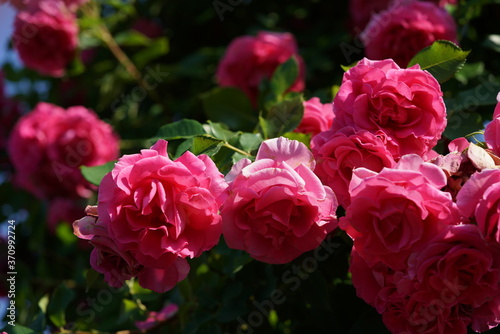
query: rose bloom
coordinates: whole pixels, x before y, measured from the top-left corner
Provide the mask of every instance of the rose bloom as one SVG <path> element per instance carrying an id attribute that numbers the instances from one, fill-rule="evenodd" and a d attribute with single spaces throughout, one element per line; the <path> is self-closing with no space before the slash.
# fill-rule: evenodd
<path id="1" fill-rule="evenodd" d="M 378 172 L 384 167 L 393 167 L 395 162 L 382 139 L 371 133 L 363 130 L 356 132 L 352 127 L 347 127 L 337 131 L 329 130 L 320 133 L 314 137 L 311 144 L 313 153 L 317 163 L 315 173 L 321 180 L 325 184 L 332 188 L 339 202 L 344 208 L 348 207 L 350 202 L 349 185 L 352 176 L 352 172 L 354 168 L 363 167 Z"/>
<path id="2" fill-rule="evenodd" d="M 229 183 L 230 196 L 221 208 L 224 238 L 230 248 L 244 250 L 257 260 L 273 264 L 288 263 L 303 253 L 319 246 L 329 232 L 336 228 L 337 222 L 335 214 L 337 206 L 335 195 L 329 187 L 323 186 L 312 170 L 315 163 L 311 153 L 304 144 L 281 137 L 263 142 L 253 163 L 249 159 L 244 159 L 235 164 L 226 178 Z"/>
<path id="3" fill-rule="evenodd" d="M 28 6 L 28 9 L 18 12 L 14 23 L 13 44 L 25 66 L 35 70 L 42 74 L 54 77 L 59 77 L 63 76 L 66 66 L 74 59 L 78 42 L 78 27 L 75 15 L 69 11 L 65 5 L 56 1 L 43 1 L 32 6 Z"/>
<path id="4" fill-rule="evenodd" d="M 452 202 L 451 195 L 440 191 L 446 183 L 446 177 L 443 171 L 433 164 L 423 162 L 422 158 L 416 155 L 407 155 L 393 168 L 383 168 L 381 172 L 377 173 L 364 168 L 355 169 L 350 186 L 351 204 L 346 210 L 346 216 L 342 218 L 340 225 L 354 240 L 354 246 L 370 267 L 379 261 L 394 270 L 405 270 L 408 256 L 422 247 L 430 238 L 450 224 L 455 224 L 459 222 L 459 213 L 456 205 Z"/>
<path id="5" fill-rule="evenodd" d="M 322 104 L 319 98 L 314 97 L 304 102 L 304 114 L 302 119 L 300 123 L 294 132 L 316 135 L 320 132 L 328 130 L 331 126 L 333 121 L 334 116 L 333 111 L 333 105 L 330 103 Z"/>
<path id="6" fill-rule="evenodd" d="M 391 0 L 349 0 L 349 10 L 351 18 L 352 24 L 354 27 L 355 32 L 359 32 L 363 30 L 368 22 L 369 22 L 372 15 L 386 9 L 390 8 L 398 2 Z M 428 1 L 436 3 L 441 6 L 445 6 L 447 4 L 456 4 L 457 0 L 426 0 Z"/>
<path id="7" fill-rule="evenodd" d="M 304 87 L 305 68 L 303 60 L 298 54 L 297 44 L 293 35 L 289 33 L 281 33 L 262 31 L 255 36 L 244 36 L 238 37 L 231 42 L 226 51 L 217 68 L 216 77 L 219 85 L 241 88 L 255 105 L 258 97 L 259 86 L 263 78 L 270 78 L 278 66 L 286 61 L 292 56 L 296 56 L 299 63 L 299 75 L 294 84 L 290 87 L 289 91 L 299 92 L 303 91 Z"/>
<path id="8" fill-rule="evenodd" d="M 462 305 L 462 310 L 470 314 L 470 309 L 479 307 L 490 302 L 498 295 L 500 288 L 500 246 L 488 244 L 477 226 L 470 224 L 449 226 L 443 231 L 435 236 L 423 249 L 412 254 L 408 260 L 409 276 L 418 282 L 418 289 L 429 294 L 421 300 L 431 303 L 435 300 L 440 300 L 443 305 L 447 306 Z"/>
<path id="9" fill-rule="evenodd" d="M 31 6 L 35 6 L 42 2 L 56 4 L 61 3 L 66 6 L 69 10 L 75 11 L 83 4 L 89 0 L 0 0 L 0 3 L 9 3 L 17 9 L 20 10 L 25 10 Z"/>
<path id="10" fill-rule="evenodd" d="M 411 59 L 421 50 L 426 47 L 431 45 L 435 40 L 448 40 L 456 43 L 457 28 L 453 18 L 446 10 L 433 3 L 418 1 L 398 1 L 394 6 L 373 16 L 360 37 L 365 47 L 365 54 L 369 59 L 378 60 L 392 58 L 400 67 L 406 67 Z"/>
<path id="11" fill-rule="evenodd" d="M 8 153 L 15 171 L 15 184 L 42 199 L 51 199 L 59 197 L 70 199 L 89 198 L 94 188 L 83 177 L 80 171 L 79 166 L 97 166 L 116 159 L 119 153 L 118 138 L 112 129 L 110 125 L 100 120 L 94 112 L 81 106 L 70 107 L 66 110 L 53 104 L 41 102 L 29 113 L 21 118 L 15 126 L 10 135 L 8 145 Z"/>
<path id="12" fill-rule="evenodd" d="M 122 251 L 114 240 L 109 236 L 108 227 L 110 225 L 98 218 L 98 208 L 95 206 L 88 206 L 85 210 L 86 216 L 78 220 L 73 223 L 74 234 L 81 239 L 90 241 L 94 248 L 90 257 L 90 263 L 93 269 L 104 275 L 104 280 L 111 286 L 117 288 L 121 287 L 125 281 L 134 277 L 138 277 L 140 285 L 144 288 L 160 293 L 170 290 L 180 281 L 186 277 L 189 271 L 189 266 L 186 260 L 180 257 L 175 260 L 164 268 L 160 269 L 144 266 L 138 263 L 132 251 Z"/>
<path id="13" fill-rule="evenodd" d="M 497 156 L 500 156 L 500 130 L 499 132 L 500 126 L 500 92 L 497 97 L 497 101 L 499 101 L 496 106 L 493 114 L 492 121 L 486 125 L 484 132 L 484 138 L 488 148 L 492 150 Z"/>
<path id="14" fill-rule="evenodd" d="M 489 169 L 473 174 L 471 177 L 464 185 L 457 195 L 457 204 L 463 215 L 468 218 L 477 225 L 487 240 L 500 244 L 500 170 L 496 169 Z"/>
<path id="15" fill-rule="evenodd" d="M 221 218 L 218 211 L 227 194 L 227 184 L 212 160 L 206 155 L 195 156 L 191 152 L 187 152 L 173 162 L 167 155 L 167 142 L 161 139 L 150 149 L 141 150 L 139 154 L 126 155 L 120 158 L 112 171 L 105 176 L 101 182 L 98 195 L 99 218 L 108 225 L 109 235 L 121 251 L 131 251 L 140 265 L 158 269 L 165 269 L 179 258 L 198 257 L 202 252 L 210 249 L 218 243 L 221 233 Z"/>
<path id="16" fill-rule="evenodd" d="M 332 127 L 335 132 L 347 126 L 353 127 L 356 131 L 365 130 L 377 135 L 381 133 L 385 134 L 388 148 L 396 159 L 405 154 L 414 153 L 424 157 L 435 146 L 446 126 L 446 111 L 441 89 L 439 84 L 431 74 L 420 69 L 418 65 L 405 69 L 401 68 L 391 60 L 372 61 L 365 58 L 345 73 L 339 91 L 334 100 L 334 110 L 335 116 Z"/>

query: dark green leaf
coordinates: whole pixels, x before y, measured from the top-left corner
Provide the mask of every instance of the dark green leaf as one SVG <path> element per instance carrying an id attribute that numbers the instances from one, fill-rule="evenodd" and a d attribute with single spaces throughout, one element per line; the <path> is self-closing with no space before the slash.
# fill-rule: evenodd
<path id="1" fill-rule="evenodd" d="M 215 122 L 220 122 L 228 125 L 230 129 L 236 130 L 249 131 L 253 130 L 257 122 L 257 116 L 250 101 L 243 91 L 233 87 L 218 87 L 201 96 L 205 112 L 208 118 Z"/>
<path id="2" fill-rule="evenodd" d="M 99 185 L 102 180 L 102 178 L 114 168 L 116 161 L 112 161 L 105 164 L 91 167 L 83 166 L 80 167 L 82 174 L 86 180 L 95 185 Z"/>
<path id="3" fill-rule="evenodd" d="M 36 332 L 30 328 L 24 327 L 18 324 L 14 325 L 16 326 L 6 326 L 3 330 L 10 334 L 35 334 Z"/>
<path id="4" fill-rule="evenodd" d="M 144 67 L 153 60 L 168 53 L 169 49 L 169 43 L 167 37 L 158 38 L 151 42 L 147 48 L 137 53 L 133 57 L 133 61 L 139 69 Z"/>
<path id="5" fill-rule="evenodd" d="M 57 287 L 52 294 L 47 308 L 47 313 L 50 319 L 55 326 L 60 327 L 64 326 L 66 322 L 65 319 L 65 313 L 66 309 L 75 296 L 75 292 L 67 287 L 63 282 L 62 284 Z"/>
<path id="6" fill-rule="evenodd" d="M 260 117 L 259 122 L 265 138 L 272 138 L 277 137 L 287 132 L 293 131 L 300 123 L 302 119 L 304 110 L 302 98 L 293 98 L 295 99 L 283 101 L 274 105 L 269 111 L 266 118 Z"/>
<path id="7" fill-rule="evenodd" d="M 194 120 L 188 119 L 183 119 L 183 120 L 167 124 L 161 127 L 154 139 L 176 140 L 174 139 L 185 139 L 200 135 L 206 134 L 202 124 Z"/>
<path id="8" fill-rule="evenodd" d="M 151 39 L 136 30 L 130 29 L 132 30 L 123 31 L 118 34 L 115 36 L 115 40 L 119 45 L 124 46 L 146 46 L 150 44 L 151 43 Z"/>
<path id="9" fill-rule="evenodd" d="M 460 70 L 465 63 L 467 57 L 470 51 L 464 51 L 452 42 L 444 40 L 438 40 L 430 46 L 423 49 L 409 62 L 408 67 L 419 64 L 422 69 L 428 71 L 441 83 L 446 81 L 455 75 L 456 72 Z"/>
<path id="10" fill-rule="evenodd" d="M 270 82 L 270 86 L 272 93 L 276 96 L 280 96 L 284 94 L 294 83 L 296 81 L 299 74 L 299 68 L 297 59 L 294 55 L 285 62 L 279 65 L 274 72 L 271 78 Z"/>

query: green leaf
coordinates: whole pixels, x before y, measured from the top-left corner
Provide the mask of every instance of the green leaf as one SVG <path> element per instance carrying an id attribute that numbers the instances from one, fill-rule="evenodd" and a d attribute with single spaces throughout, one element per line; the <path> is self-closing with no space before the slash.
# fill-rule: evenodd
<path id="1" fill-rule="evenodd" d="M 308 147 L 310 147 L 311 135 L 312 134 L 307 134 L 295 132 L 288 132 L 283 134 L 283 137 L 285 137 L 292 140 L 296 140 L 303 143 L 304 144 Z"/>
<path id="2" fill-rule="evenodd" d="M 70 303 L 75 297 L 75 292 L 67 287 L 63 282 L 55 289 L 51 296 L 47 309 L 47 313 L 50 319 L 55 326 L 59 327 L 63 327 L 66 323 L 65 318 L 65 312 Z"/>
<path id="3" fill-rule="evenodd" d="M 191 147 L 191 152 L 196 155 L 205 154 L 211 156 L 217 153 L 220 149 L 221 145 L 225 141 L 206 135 L 202 136 L 197 136 L 193 139 L 193 143 Z"/>
<path id="4" fill-rule="evenodd" d="M 408 67 L 419 64 L 422 69 L 428 71 L 441 83 L 446 81 L 455 75 L 456 72 L 460 70 L 465 63 L 467 57 L 470 51 L 464 51 L 452 42 L 444 40 L 438 40 L 430 46 L 423 49 L 409 62 Z"/>
<path id="5" fill-rule="evenodd" d="M 258 132 L 257 134 L 251 133 L 242 133 L 239 139 L 239 143 L 244 151 L 250 153 L 259 147 L 263 140 L 261 135 Z"/>
<path id="6" fill-rule="evenodd" d="M 203 125 L 206 132 L 216 138 L 226 141 L 230 140 L 233 137 L 237 135 L 237 133 L 233 132 L 228 129 L 227 125 L 220 123 L 214 123 L 209 120 L 206 122 L 208 123 Z"/>
<path id="7" fill-rule="evenodd" d="M 6 326 L 3 330 L 10 334 L 33 334 L 37 333 L 33 330 L 29 328 L 16 324 L 15 326 Z"/>
<path id="8" fill-rule="evenodd" d="M 144 67 L 153 60 L 168 53 L 169 51 L 169 43 L 167 37 L 163 37 L 155 39 L 151 42 L 147 48 L 138 52 L 133 56 L 133 60 L 137 67 L 142 68 Z"/>
<path id="9" fill-rule="evenodd" d="M 304 110 L 302 98 L 298 97 L 291 100 L 286 100 L 274 105 L 269 111 L 266 118 L 260 117 L 259 121 L 263 134 L 265 138 L 272 138 L 277 137 L 287 132 L 293 131 L 300 123 L 302 119 Z"/>
<path id="10" fill-rule="evenodd" d="M 132 30 L 123 31 L 119 33 L 115 36 L 115 40 L 119 45 L 124 46 L 147 46 L 151 43 L 151 39 L 136 30 L 130 29 Z"/>
<path id="11" fill-rule="evenodd" d="M 348 65 L 340 65 L 340 66 L 344 72 L 346 72 L 353 67 L 355 67 L 358 63 L 358 61 L 356 61 Z"/>
<path id="12" fill-rule="evenodd" d="M 99 185 L 102 180 L 102 178 L 114 168 L 116 161 L 112 161 L 102 165 L 94 166 L 91 167 L 83 166 L 80 167 L 82 174 L 86 180 L 95 185 Z"/>
<path id="13" fill-rule="evenodd" d="M 161 127 L 153 140 L 162 139 L 168 140 L 183 139 L 191 138 L 195 136 L 200 135 L 206 134 L 202 124 L 194 120 L 188 119 L 183 119 L 183 120 L 167 124 Z"/>
<path id="14" fill-rule="evenodd" d="M 274 72 L 271 78 L 270 82 L 270 86 L 272 93 L 276 96 L 280 96 L 284 94 L 294 83 L 296 81 L 299 74 L 299 68 L 297 59 L 294 55 L 285 62 L 279 65 Z"/>
<path id="15" fill-rule="evenodd" d="M 500 35 L 496 34 L 492 34 L 487 37 L 483 43 L 483 46 L 491 49 L 495 51 L 496 52 L 500 52 Z"/>
<path id="16" fill-rule="evenodd" d="M 257 122 L 257 116 L 250 101 L 243 91 L 237 88 L 231 87 L 218 87 L 201 96 L 205 112 L 208 118 L 215 122 L 220 122 L 228 125 L 230 129 L 236 130 L 249 131 L 253 130 Z"/>

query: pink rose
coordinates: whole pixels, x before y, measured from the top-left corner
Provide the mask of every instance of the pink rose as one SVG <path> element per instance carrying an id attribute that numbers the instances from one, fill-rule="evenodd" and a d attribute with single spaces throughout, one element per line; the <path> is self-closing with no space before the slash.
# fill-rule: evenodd
<path id="1" fill-rule="evenodd" d="M 63 197 L 70 199 L 89 198 L 95 187 L 90 185 L 83 177 L 79 169 L 80 166 L 93 166 L 103 164 L 118 157 L 119 149 L 117 136 L 113 131 L 110 125 L 100 120 L 94 112 L 81 106 L 70 107 L 66 110 L 58 106 L 42 102 L 37 105 L 34 110 L 20 119 L 12 131 L 8 143 L 8 153 L 16 172 L 14 181 L 20 187 L 30 192 L 39 198 L 48 199 Z"/>
<path id="2" fill-rule="evenodd" d="M 474 309 L 471 319 L 471 327 L 474 331 L 479 332 L 485 332 L 493 328 L 498 326 L 500 323 L 500 293 L 497 293 L 496 296 L 489 301 L 478 308 Z"/>
<path id="3" fill-rule="evenodd" d="M 281 137 L 263 142 L 253 163 L 246 159 L 240 160 L 226 177 L 229 183 L 230 196 L 221 208 L 221 214 L 223 218 L 223 231 L 226 242 L 230 248 L 244 250 L 257 260 L 273 264 L 288 263 L 303 253 L 319 246 L 329 232 L 336 228 L 337 222 L 335 214 L 337 206 L 335 195 L 329 187 L 323 186 L 313 171 L 315 163 L 311 153 L 304 144 Z"/>
<path id="4" fill-rule="evenodd" d="M 347 127 L 337 131 L 329 130 L 320 133 L 314 137 L 311 144 L 313 153 L 317 162 L 315 173 L 321 180 L 325 184 L 332 188 L 340 204 L 346 209 L 350 202 L 350 196 L 348 188 L 351 180 L 352 172 L 354 168 L 363 167 L 378 172 L 384 167 L 393 167 L 395 162 L 391 154 L 387 149 L 383 141 L 375 135 L 367 131 L 362 130 L 357 132 L 352 127 Z"/>
<path id="5" fill-rule="evenodd" d="M 168 304 L 158 312 L 149 312 L 147 319 L 143 321 L 136 321 L 135 323 L 137 328 L 143 331 L 146 331 L 153 328 L 162 323 L 172 318 L 178 312 L 179 308 L 176 304 Z"/>
<path id="6" fill-rule="evenodd" d="M 418 1 L 408 1 L 400 0 L 388 9 L 372 16 L 370 21 L 363 32 L 360 37 L 365 47 L 365 53 L 367 58 L 374 60 L 380 60 L 388 58 L 392 58 L 399 66 L 406 67 L 410 60 L 421 50 L 426 47 L 431 45 L 435 40 L 448 40 L 456 43 L 457 28 L 452 16 L 444 9 L 433 3 Z"/>
<path id="7" fill-rule="evenodd" d="M 90 257 L 90 263 L 93 269 L 103 274 L 106 282 L 111 286 L 117 288 L 121 287 L 125 281 L 134 277 L 138 277 L 140 285 L 144 288 L 160 293 L 170 290 L 180 281 L 186 277 L 189 271 L 189 266 L 186 260 L 180 257 L 173 260 L 169 265 L 159 269 L 141 265 L 137 260 L 134 252 L 121 250 L 118 245 L 109 235 L 108 226 L 110 225 L 98 218 L 98 208 L 95 206 L 88 206 L 85 210 L 87 215 L 73 223 L 74 234 L 81 239 L 90 241 L 94 248 Z"/>
<path id="8" fill-rule="evenodd" d="M 98 197 L 99 218 L 108 225 L 110 237 L 121 251 L 130 251 L 141 265 L 158 269 L 165 269 L 179 258 L 198 257 L 202 252 L 210 249 L 218 243 L 221 233 L 221 218 L 217 211 L 227 195 L 227 185 L 222 174 L 218 170 L 213 161 L 207 155 L 194 156 L 191 152 L 187 152 L 173 162 L 167 155 L 167 142 L 161 139 L 150 149 L 142 150 L 140 154 L 126 155 L 120 158 L 114 169 L 104 177 L 100 185 Z"/>
<path id="9" fill-rule="evenodd" d="M 31 6 L 36 6 L 43 2 L 51 4 L 57 3 L 55 4 L 60 3 L 64 5 L 69 9 L 76 11 L 80 6 L 89 0 L 0 0 L 0 3 L 4 3 L 8 2 L 12 5 L 19 10 L 25 10 Z"/>
<path id="10" fill-rule="evenodd" d="M 420 249 L 430 238 L 450 224 L 455 224 L 459 222 L 459 213 L 456 205 L 452 202 L 451 195 L 440 191 L 446 183 L 445 173 L 435 165 L 423 162 L 421 158 L 415 155 L 408 155 L 403 157 L 394 168 L 384 168 L 381 172 L 377 173 L 364 168 L 355 169 L 350 186 L 351 204 L 346 210 L 346 216 L 342 218 L 340 227 L 346 230 L 354 240 L 354 246 L 370 267 L 379 261 L 395 270 L 405 270 L 407 257 L 413 252 Z"/>
<path id="11" fill-rule="evenodd" d="M 492 150 L 495 155 L 500 156 L 500 92 L 497 97 L 497 101 L 499 101 L 496 106 L 493 115 L 492 121 L 486 125 L 484 132 L 484 138 L 488 148 Z"/>
<path id="12" fill-rule="evenodd" d="M 469 180 L 464 185 L 457 195 L 457 204 L 462 214 L 473 222 L 475 222 L 487 240 L 491 242 L 500 243 L 500 170 L 496 169 L 490 169 L 473 174 Z"/>
<path id="13" fill-rule="evenodd" d="M 302 119 L 299 125 L 295 130 L 295 132 L 316 135 L 320 132 L 328 130 L 331 126 L 333 121 L 334 116 L 333 111 L 333 105 L 330 103 L 322 104 L 318 97 L 314 97 L 304 102 L 304 114 Z"/>
<path id="14" fill-rule="evenodd" d="M 134 30 L 141 33 L 149 38 L 153 39 L 159 37 L 163 34 L 163 29 L 162 25 L 158 22 L 152 19 L 149 19 L 145 17 L 140 17 L 133 23 L 132 28 Z"/>
<path id="15" fill-rule="evenodd" d="M 408 275 L 416 281 L 419 291 L 426 292 L 427 296 L 423 299 L 430 303 L 438 299 L 443 306 L 449 307 L 459 304 L 463 305 L 462 310 L 470 313 L 468 309 L 481 307 L 483 304 L 491 302 L 500 292 L 500 247 L 496 245 L 488 245 L 477 226 L 469 224 L 449 226 L 439 234 L 422 249 L 413 253 L 408 260 Z"/>
<path id="16" fill-rule="evenodd" d="M 13 44 L 25 66 L 35 70 L 42 74 L 55 77 L 59 77 L 63 76 L 66 67 L 74 58 L 78 41 L 78 27 L 75 15 L 69 11 L 67 7 L 62 3 L 57 1 L 43 1 L 31 6 L 24 10 L 17 13 L 14 25 Z"/>
<path id="17" fill-rule="evenodd" d="M 335 116 L 332 129 L 339 130 L 347 126 L 353 127 L 356 131 L 366 130 L 376 135 L 384 133 L 388 141 L 387 146 L 395 158 L 405 154 L 413 153 L 424 156 L 435 146 L 446 126 L 446 111 L 440 86 L 434 77 L 427 72 L 420 69 L 418 65 L 408 69 L 402 69 L 391 60 L 373 61 L 364 58 L 357 65 L 346 72 L 340 89 L 334 100 L 334 110 Z"/>
<path id="18" fill-rule="evenodd" d="M 298 54 L 298 49 L 294 36 L 289 33 L 280 33 L 261 31 L 255 36 L 244 36 L 238 37 L 231 42 L 226 51 L 218 66 L 216 76 L 218 83 L 222 86 L 228 86 L 237 87 L 244 91 L 253 103 L 256 104 L 259 90 L 259 86 L 263 78 L 270 78 L 278 66 L 288 60 L 291 56 L 295 55 L 299 61 L 300 71 L 299 75 L 294 84 L 290 87 L 290 91 L 299 92 L 303 91 L 304 87 L 305 67 L 302 59 Z"/>

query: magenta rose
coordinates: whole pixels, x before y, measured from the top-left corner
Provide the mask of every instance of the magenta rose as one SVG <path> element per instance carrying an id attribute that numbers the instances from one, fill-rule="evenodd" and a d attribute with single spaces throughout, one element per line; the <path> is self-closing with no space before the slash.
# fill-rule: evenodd
<path id="1" fill-rule="evenodd" d="M 440 300 L 444 306 L 453 306 L 457 304 L 463 305 L 462 310 L 481 307 L 484 303 L 489 303 L 498 295 L 500 288 L 500 246 L 488 244 L 477 226 L 470 224 L 461 224 L 463 225 L 448 226 L 445 230 L 438 234 L 422 249 L 413 253 L 408 260 L 408 275 L 418 283 L 418 290 L 428 292 L 427 300 L 430 304 L 434 300 Z"/>
<path id="2" fill-rule="evenodd" d="M 280 33 L 261 31 L 255 36 L 244 36 L 238 37 L 231 42 L 219 64 L 217 69 L 216 76 L 218 83 L 222 86 L 226 86 L 237 87 L 244 91 L 253 103 L 256 104 L 259 90 L 259 86 L 263 78 L 270 78 L 278 66 L 286 61 L 292 56 L 296 56 L 300 67 L 300 72 L 298 77 L 294 84 L 290 87 L 290 91 L 299 92 L 303 91 L 304 87 L 305 68 L 303 60 L 298 54 L 297 44 L 293 35 L 289 33 Z"/>
<path id="3" fill-rule="evenodd" d="M 347 126 L 353 127 L 356 131 L 365 130 L 377 135 L 381 133 L 385 134 L 388 148 L 396 159 L 401 155 L 413 153 L 424 156 L 435 146 L 446 126 L 446 111 L 440 86 L 434 77 L 429 73 L 420 69 L 418 65 L 407 69 L 402 69 L 391 60 L 372 61 L 365 58 L 344 74 L 343 81 L 339 91 L 334 100 L 334 110 L 335 116 L 332 127 L 333 130 L 339 130 Z"/>
<path id="4" fill-rule="evenodd" d="M 411 253 L 419 249 L 438 232 L 442 230 L 448 225 L 459 223 L 459 212 L 450 194 L 439 191 L 446 183 L 445 173 L 435 165 L 423 162 L 421 158 L 415 155 L 408 155 L 403 157 L 394 168 L 383 168 L 381 172 L 377 173 L 364 168 L 355 169 L 350 186 L 351 204 L 346 210 L 346 216 L 342 218 L 340 227 L 346 230 L 353 239 L 357 251 L 365 260 L 370 267 L 380 262 L 395 270 L 403 270 L 407 267 L 406 260 Z"/>
<path id="5" fill-rule="evenodd" d="M 136 321 L 135 324 L 137 328 L 143 331 L 146 331 L 155 327 L 162 323 L 167 321 L 173 317 L 178 312 L 179 308 L 176 304 L 169 304 L 157 312 L 149 312 L 146 320 L 142 321 Z"/>
<path id="6" fill-rule="evenodd" d="M 105 281 L 111 286 L 117 288 L 121 287 L 125 281 L 138 276 L 140 286 L 161 293 L 172 289 L 177 283 L 185 278 L 190 270 L 186 260 L 180 257 L 176 259 L 168 266 L 162 269 L 153 268 L 141 265 L 136 259 L 134 252 L 121 250 L 113 239 L 109 236 L 108 227 L 109 225 L 98 218 L 98 210 L 97 206 L 88 206 L 85 210 L 87 215 L 73 223 L 74 234 L 81 239 L 85 240 L 89 240 L 94 248 L 90 257 L 90 263 L 93 269 L 104 275 Z"/>
<path id="7" fill-rule="evenodd" d="M 95 189 L 82 176 L 79 167 L 100 165 L 116 159 L 119 153 L 118 138 L 112 129 L 110 125 L 100 120 L 94 112 L 81 106 L 70 107 L 66 110 L 55 105 L 41 102 L 28 114 L 20 118 L 10 135 L 8 145 L 8 153 L 15 170 L 15 184 L 42 199 L 50 199 L 61 197 L 71 199 L 88 198 Z"/>
<path id="8" fill-rule="evenodd" d="M 140 154 L 126 155 L 120 158 L 114 169 L 104 177 L 100 185 L 98 197 L 99 218 L 108 225 L 109 234 L 120 250 L 133 252 L 137 262 L 146 267 L 161 269 L 166 269 L 179 258 L 198 257 L 202 252 L 210 249 L 218 243 L 221 233 L 221 218 L 218 211 L 227 194 L 227 184 L 212 160 L 207 155 L 194 156 L 191 152 L 187 152 L 173 162 L 167 155 L 167 141 L 160 140 L 150 149 L 142 150 Z"/>
<path id="9" fill-rule="evenodd" d="M 318 134 L 319 132 L 328 130 L 331 127 L 334 116 L 333 111 L 333 105 L 330 103 L 322 104 L 319 98 L 314 97 L 304 102 L 304 114 L 302 119 L 295 131 L 300 133 L 311 134 L 314 136 Z"/>
<path id="10" fill-rule="evenodd" d="M 288 263 L 303 253 L 319 246 L 329 232 L 336 228 L 337 222 L 335 214 L 337 206 L 335 195 L 329 187 L 323 186 L 312 170 L 315 163 L 311 153 L 304 144 L 281 137 L 263 142 L 258 152 L 255 162 L 251 163 L 247 158 L 236 163 L 226 178 L 229 183 L 230 196 L 221 208 L 224 238 L 230 248 L 244 250 L 257 260 L 273 264 Z"/>
<path id="11" fill-rule="evenodd" d="M 362 31 L 370 20 L 372 15 L 386 9 L 390 5 L 391 0 L 349 0 L 349 10 L 352 23 L 353 27 L 356 32 Z"/>
<path id="12" fill-rule="evenodd" d="M 35 6 L 42 2 L 55 4 L 60 3 L 65 5 L 69 9 L 74 11 L 78 9 L 81 5 L 87 2 L 89 0 L 0 0 L 0 3 L 9 3 L 19 10 L 24 10 L 31 6 Z"/>
<path id="13" fill-rule="evenodd" d="M 492 121 L 486 125 L 484 132 L 484 138 L 488 148 L 492 150 L 492 152 L 498 156 L 500 156 L 500 93 L 497 97 L 498 102 L 496 106 L 493 114 Z"/>
<path id="14" fill-rule="evenodd" d="M 54 77 L 59 77 L 63 76 L 66 66 L 74 59 L 78 42 L 78 27 L 75 16 L 62 2 L 56 1 L 44 1 L 28 6 L 28 8 L 17 13 L 14 25 L 13 44 L 25 66 L 35 70 L 42 74 Z"/>
<path id="15" fill-rule="evenodd" d="M 352 127 L 347 127 L 338 131 L 329 130 L 320 133 L 313 138 L 311 145 L 317 164 L 315 172 L 324 184 L 328 185 L 335 193 L 340 205 L 347 209 L 350 202 L 349 185 L 352 175 L 353 169 L 360 167 L 366 168 L 376 172 L 381 171 L 383 167 L 393 167 L 395 162 L 391 154 L 387 149 L 385 143 L 377 136 L 367 131 L 362 130 L 357 132 Z"/>
<path id="16" fill-rule="evenodd" d="M 457 196 L 457 204 L 462 214 L 472 222 L 476 224 L 488 241 L 500 244 L 500 169 L 487 169 L 472 175 L 459 192 Z"/>
<path id="17" fill-rule="evenodd" d="M 411 59 L 421 50 L 430 45 L 437 40 L 448 40 L 456 43 L 457 28 L 452 16 L 446 10 L 431 2 L 413 1 L 398 1 L 388 9 L 372 16 L 370 21 L 363 32 L 360 37 L 365 47 L 365 53 L 367 58 L 374 60 L 380 60 L 388 58 L 392 58 L 400 67 L 406 67 Z"/>

